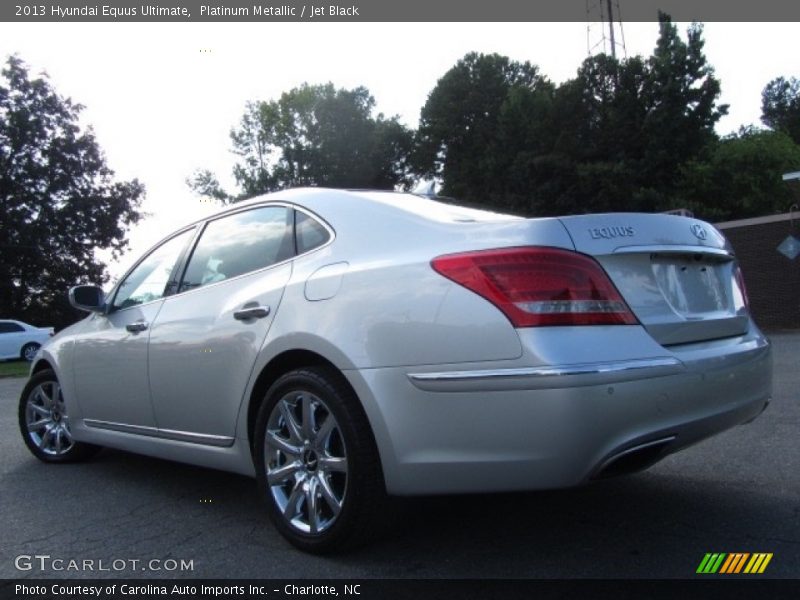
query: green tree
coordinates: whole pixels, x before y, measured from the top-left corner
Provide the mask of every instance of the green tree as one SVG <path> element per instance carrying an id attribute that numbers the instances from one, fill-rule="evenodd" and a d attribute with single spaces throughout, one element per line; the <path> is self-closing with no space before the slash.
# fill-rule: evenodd
<path id="1" fill-rule="evenodd" d="M 569 172 L 570 181 L 562 183 L 563 195 L 553 207 L 544 207 L 544 213 L 567 212 L 594 212 L 620 210 L 658 211 L 676 207 L 683 165 L 688 161 L 699 160 L 715 146 L 717 138 L 713 127 L 727 111 L 727 106 L 718 104 L 720 85 L 703 52 L 702 26 L 691 24 L 684 42 L 667 15 L 660 14 L 660 34 L 653 53 L 649 58 L 634 57 L 622 61 L 603 55 L 588 58 L 579 70 L 576 78 L 560 87 L 557 96 L 561 135 L 553 151 L 568 155 L 575 167 Z"/>
<path id="2" fill-rule="evenodd" d="M 778 77 L 767 84 L 762 93 L 762 122 L 769 127 L 777 131 L 782 131 L 789 135 L 796 143 L 800 144 L 800 81 L 794 77 L 787 80 L 783 77 Z"/>
<path id="3" fill-rule="evenodd" d="M 422 110 L 416 140 L 414 163 L 418 175 L 439 177 L 443 182 L 443 192 L 470 203 L 504 206 L 509 203 L 498 197 L 498 177 L 503 175 L 511 156 L 500 132 L 501 121 L 513 128 L 529 119 L 543 121 L 541 111 L 545 108 L 554 86 L 539 74 L 538 68 L 527 62 L 521 63 L 497 54 L 469 53 L 439 79 Z M 525 131 L 515 135 L 515 148 L 519 148 L 521 142 L 530 141 L 529 136 L 538 125 L 531 122 Z M 515 116 L 520 122 L 510 123 Z"/>
<path id="4" fill-rule="evenodd" d="M 589 57 L 579 68 L 575 78 L 555 87 L 539 74 L 537 67 L 496 55 L 467 54 L 438 81 L 422 110 L 414 161 L 417 174 L 442 178 L 444 193 L 469 202 L 528 215 L 544 215 L 621 210 L 663 210 L 674 206 L 683 163 L 706 155 L 716 142 L 714 126 L 728 108 L 718 104 L 720 85 L 703 52 L 702 26 L 691 24 L 683 41 L 668 16 L 661 14 L 659 39 L 651 57 L 620 60 L 604 55 Z"/>
<path id="5" fill-rule="evenodd" d="M 374 115 L 375 101 L 366 88 L 359 87 L 352 90 L 336 89 L 331 83 L 324 85 L 303 85 L 283 94 L 278 101 L 249 102 L 238 127 L 231 131 L 233 151 L 239 158 L 233 173 L 240 190 L 235 196 L 226 192 L 210 171 L 197 171 L 187 183 L 198 193 L 227 203 L 268 192 L 295 186 L 317 186 L 388 189 L 408 183 L 407 157 L 410 151 L 412 140 L 411 132 L 398 121 L 397 117 L 387 118 L 382 114 Z"/>
<path id="6" fill-rule="evenodd" d="M 103 283 L 108 279 L 105 267 L 95 256 L 95 249 L 111 249 L 115 258 L 127 247 L 126 228 L 141 218 L 139 207 L 145 189 L 137 180 L 118 182 L 109 168 L 91 130 L 81 130 L 78 122 L 82 106 L 57 94 L 45 76 L 31 79 L 26 65 L 13 55 L 6 62 L 0 81 L 0 316 L 19 318 L 43 325 L 62 326 L 74 320 L 76 315 L 66 301 L 67 288 L 81 282 Z"/>
<path id="7" fill-rule="evenodd" d="M 781 174 L 796 168 L 800 163 L 800 147 L 785 133 L 748 127 L 720 140 L 706 160 L 689 162 L 683 168 L 679 193 L 680 202 L 692 210 L 698 217 L 713 221 L 720 221 L 760 216 L 787 211 L 793 200 L 792 193 L 782 180 Z"/>
<path id="8" fill-rule="evenodd" d="M 688 28 L 686 43 L 678 36 L 677 29 L 663 12 L 660 16 L 660 35 L 654 52 L 648 61 L 648 75 L 643 92 L 647 114 L 640 132 L 645 142 L 643 174 L 654 189 L 661 190 L 666 197 L 674 188 L 681 164 L 698 157 L 717 141 L 713 126 L 727 113 L 728 105 L 717 105 L 721 87 L 703 52 L 702 26 L 695 23 Z M 657 209 L 666 208 L 669 202 L 666 198 L 663 205 L 652 207 Z"/>
<path id="9" fill-rule="evenodd" d="M 527 214 L 548 215 L 619 210 L 642 210 L 648 207 L 640 198 L 642 185 L 640 174 L 646 143 L 641 133 L 648 112 L 642 97 L 647 75 L 646 63 L 638 56 L 621 62 L 605 54 L 587 58 L 578 71 L 575 79 L 565 82 L 555 92 L 549 118 L 550 135 L 544 135 L 548 148 L 530 160 L 540 174 L 527 182 L 529 202 Z M 525 194 L 525 187 L 519 187 L 519 194 Z M 506 129 L 514 130 L 511 122 Z"/>

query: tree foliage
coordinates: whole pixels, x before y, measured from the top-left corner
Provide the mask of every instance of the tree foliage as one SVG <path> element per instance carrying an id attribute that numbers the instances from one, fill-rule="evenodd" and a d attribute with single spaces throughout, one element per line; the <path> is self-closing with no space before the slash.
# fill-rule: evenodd
<path id="1" fill-rule="evenodd" d="M 735 134 L 725 137 L 716 145 L 706 160 L 689 162 L 684 166 L 678 195 L 681 204 L 692 210 L 696 215 L 707 220 L 720 221 L 753 217 L 783 212 L 793 203 L 792 191 L 782 180 L 781 174 L 797 168 L 800 163 L 800 147 L 787 135 L 780 131 L 759 130 L 753 127 L 745 127 Z"/>
<path id="2" fill-rule="evenodd" d="M 688 28 L 686 43 L 679 37 L 677 29 L 667 16 L 662 14 L 660 20 L 660 35 L 654 52 L 648 63 L 648 70 L 644 90 L 645 105 L 647 113 L 641 133 L 646 142 L 644 157 L 649 180 L 666 190 L 671 188 L 681 163 L 699 156 L 716 140 L 714 127 L 718 120 L 727 113 L 728 105 L 717 105 L 721 87 L 703 52 L 702 26 L 694 24 Z"/>
<path id="3" fill-rule="evenodd" d="M 728 108 L 718 104 L 720 85 L 703 53 L 702 26 L 690 25 L 685 42 L 667 16 L 661 15 L 659 39 L 651 58 L 636 57 L 620 61 L 603 54 L 586 59 L 574 78 L 556 87 L 539 75 L 537 67 L 496 55 L 468 54 L 438 81 L 421 113 L 415 164 L 419 175 L 437 175 L 443 179 L 444 192 L 474 203 L 527 214 L 543 215 L 618 210 L 661 210 L 672 207 L 683 163 L 705 154 L 716 141 L 714 126 Z"/>
<path id="4" fill-rule="evenodd" d="M 19 58 L 11 56 L 7 61 L 0 80 L 0 317 L 14 317 L 46 325 L 65 325 L 76 317 L 66 302 L 67 288 L 81 282 L 104 283 L 107 279 L 105 266 L 95 258 L 95 249 L 110 249 L 116 257 L 127 247 L 126 228 L 141 218 L 138 207 L 145 189 L 137 180 L 116 182 L 91 129 L 81 130 L 78 121 L 82 106 L 57 94 L 45 76 L 31 79 L 27 68 Z"/>
<path id="5" fill-rule="evenodd" d="M 501 124 L 514 117 L 541 122 L 544 115 L 535 115 L 539 103 L 547 104 L 547 95 L 552 94 L 553 86 L 539 74 L 538 68 L 527 62 L 519 63 L 504 56 L 469 53 L 463 58 L 439 80 L 422 109 L 416 144 L 414 162 L 419 175 L 440 177 L 443 181 L 444 194 L 458 197 L 466 201 L 486 204 L 493 201 L 488 197 L 497 193 L 495 176 L 508 167 L 509 150 L 504 148 Z"/>
<path id="6" fill-rule="evenodd" d="M 468 204 L 533 216 L 619 211 L 662 211 L 686 206 L 709 220 L 785 210 L 786 194 L 778 176 L 781 169 L 797 170 L 795 142 L 800 138 L 800 81 L 780 78 L 769 83 L 763 94 L 764 122 L 781 134 L 749 128 L 720 140 L 714 129 L 729 107 L 720 103 L 720 83 L 704 53 L 703 25 L 694 23 L 681 35 L 668 16 L 661 13 L 658 39 L 651 56 L 619 59 L 602 54 L 585 59 L 573 78 L 554 86 L 535 65 L 496 54 L 468 53 L 439 79 L 421 110 L 419 126 L 414 136 L 394 119 L 372 116 L 375 102 L 365 89 L 345 90 L 307 84 L 283 94 L 278 101 L 249 103 L 241 122 L 230 134 L 238 160 L 234 174 L 241 191 L 234 199 L 209 171 L 196 172 L 192 185 L 198 192 L 225 202 L 292 185 L 386 188 L 407 184 L 411 175 L 440 181 L 443 194 Z"/>
<path id="7" fill-rule="evenodd" d="M 787 79 L 783 77 L 778 77 L 767 84 L 762 93 L 762 122 L 769 127 L 777 131 L 782 131 L 790 136 L 796 143 L 800 144 L 800 80 L 794 77 Z"/>
<path id="8" fill-rule="evenodd" d="M 234 201 L 263 193 L 296 186 L 316 186 L 389 189 L 407 183 L 408 169 L 406 162 L 411 148 L 411 133 L 395 117 L 387 118 L 382 114 L 373 116 L 375 101 L 366 88 L 360 87 L 351 90 L 337 89 L 332 85 L 304 85 L 283 94 L 278 101 L 249 102 L 239 125 L 231 131 L 233 151 L 239 158 L 233 173 L 241 192 L 235 196 L 225 192 L 215 177 L 208 171 L 197 171 L 189 183 L 198 193 L 224 201 Z"/>

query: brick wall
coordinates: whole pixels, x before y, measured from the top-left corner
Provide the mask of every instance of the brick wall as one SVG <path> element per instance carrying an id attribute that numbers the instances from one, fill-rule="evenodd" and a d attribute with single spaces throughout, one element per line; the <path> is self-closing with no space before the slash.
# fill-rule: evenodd
<path id="1" fill-rule="evenodd" d="M 750 219 L 717 224 L 732 244 L 743 272 L 753 315 L 758 325 L 766 330 L 785 329 L 800 329 L 800 257 L 790 260 L 776 250 L 778 246 L 791 232 L 800 239 L 800 215 L 795 212 L 793 225 L 789 215 L 778 215 L 757 219 Z"/>

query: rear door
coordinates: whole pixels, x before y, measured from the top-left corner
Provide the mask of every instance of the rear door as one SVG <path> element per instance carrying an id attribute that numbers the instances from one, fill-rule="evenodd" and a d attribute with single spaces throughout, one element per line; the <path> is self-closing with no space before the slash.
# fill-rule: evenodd
<path id="1" fill-rule="evenodd" d="M 730 247 L 721 233 L 709 224 L 695 219 L 670 215 L 622 213 L 568 217 L 561 219 L 579 252 L 591 255 L 600 262 L 640 322 L 661 345 L 681 344 L 746 334 L 749 321 L 740 274 Z"/>
<path id="2" fill-rule="evenodd" d="M 269 205 L 239 211 L 208 222 L 190 255 L 178 293 L 166 299 L 150 332 L 149 357 L 150 384 L 157 425 L 175 438 L 214 445 L 226 445 L 233 441 L 237 414 L 254 362 L 276 313 L 292 270 L 291 259 L 294 255 L 293 210 L 287 206 Z"/>

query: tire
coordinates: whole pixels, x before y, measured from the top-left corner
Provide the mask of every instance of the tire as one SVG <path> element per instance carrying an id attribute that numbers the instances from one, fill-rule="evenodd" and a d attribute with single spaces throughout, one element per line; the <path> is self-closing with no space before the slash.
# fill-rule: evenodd
<path id="1" fill-rule="evenodd" d="M 35 342 L 31 342 L 24 345 L 21 349 L 20 354 L 20 358 L 29 362 L 31 362 L 34 358 L 36 353 L 41 346 L 41 344 Z"/>
<path id="2" fill-rule="evenodd" d="M 52 370 L 43 370 L 33 375 L 24 388 L 20 398 L 18 413 L 20 432 L 27 447 L 36 458 L 47 463 L 64 463 L 84 460 L 96 454 L 100 447 L 75 441 L 72 437 L 68 416 L 57 377 Z"/>
<path id="3" fill-rule="evenodd" d="M 259 409 L 255 430 L 254 457 L 258 486 L 273 524 L 288 541 L 303 551 L 320 554 L 350 549 L 364 543 L 380 531 L 387 520 L 388 503 L 377 448 L 365 414 L 355 395 L 337 371 L 323 366 L 296 370 L 283 375 L 270 387 Z"/>

